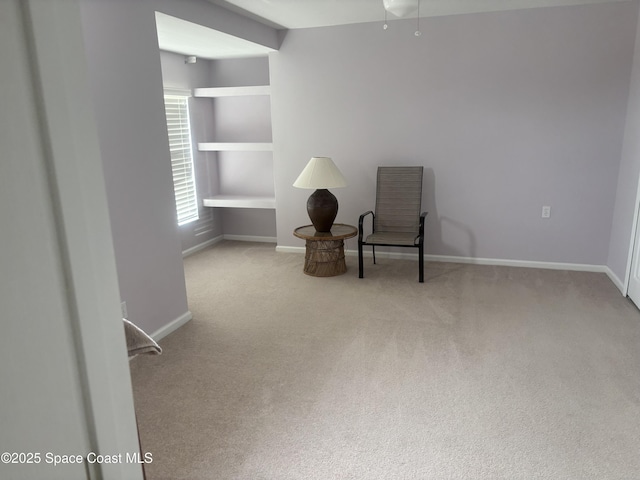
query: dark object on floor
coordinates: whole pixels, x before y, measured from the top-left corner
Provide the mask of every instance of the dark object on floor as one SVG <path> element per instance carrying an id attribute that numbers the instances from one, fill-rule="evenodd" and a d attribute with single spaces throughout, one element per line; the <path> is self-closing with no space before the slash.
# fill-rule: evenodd
<path id="1" fill-rule="evenodd" d="M 378 167 L 375 214 L 372 210 L 359 216 L 358 252 L 359 266 L 359 278 L 363 278 L 363 245 L 372 245 L 374 265 L 376 263 L 375 254 L 375 246 L 390 246 L 419 248 L 419 282 L 424 283 L 424 223 L 427 212 L 420 213 L 421 208 L 423 167 Z M 372 233 L 363 240 L 363 224 L 365 217 L 370 213 L 373 217 Z"/>

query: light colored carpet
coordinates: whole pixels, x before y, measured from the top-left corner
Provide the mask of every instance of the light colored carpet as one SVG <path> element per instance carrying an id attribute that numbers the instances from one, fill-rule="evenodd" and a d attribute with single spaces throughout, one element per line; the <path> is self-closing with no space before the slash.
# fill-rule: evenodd
<path id="1" fill-rule="evenodd" d="M 302 274 L 303 255 L 275 253 L 273 245 L 237 242 L 225 242 L 185 259 L 189 304 L 195 319 L 162 341 L 163 355 L 136 358 L 131 365 L 143 450 L 153 453 L 153 463 L 147 466 L 148 479 L 296 480 L 301 479 L 631 479 L 640 478 L 640 312 L 623 297 L 604 274 L 425 262 L 425 284 L 417 283 L 417 262 L 382 258 L 375 267 L 368 259 L 363 280 L 357 279 L 357 258 L 347 257 L 348 272 L 340 277 L 316 278 Z"/>

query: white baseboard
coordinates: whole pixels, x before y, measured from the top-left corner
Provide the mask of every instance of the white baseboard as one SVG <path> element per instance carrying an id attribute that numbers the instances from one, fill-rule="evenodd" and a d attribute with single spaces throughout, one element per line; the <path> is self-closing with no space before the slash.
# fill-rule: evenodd
<path id="1" fill-rule="evenodd" d="M 304 254 L 306 251 L 305 247 L 300 247 L 280 246 L 276 246 L 276 252 L 281 253 L 300 253 Z M 357 251 L 356 254 L 357 256 Z"/>
<path id="2" fill-rule="evenodd" d="M 609 278 L 620 291 L 623 296 L 626 296 L 627 294 L 624 283 L 608 266 L 604 266 L 604 273 L 606 273 Z"/>
<path id="3" fill-rule="evenodd" d="M 156 342 L 165 337 L 179 328 L 185 324 L 193 318 L 191 312 L 187 311 L 182 315 L 154 332 L 150 335 Z"/>
<path id="4" fill-rule="evenodd" d="M 424 257 L 426 261 L 439 262 L 462 263 L 466 264 L 489 265 L 547 269 L 606 273 L 616 286 L 622 290 L 622 283 L 612 271 L 606 265 L 598 265 L 552 262 L 531 261 L 489 258 L 477 258 L 457 256 L 433 255 L 426 255 Z M 417 250 L 416 253 L 380 251 L 376 250 L 376 258 L 404 259 L 417 261 Z M 305 247 L 277 246 L 275 252 L 284 253 L 305 253 Z M 357 250 L 345 250 L 345 256 L 357 256 Z M 365 257 L 372 258 L 372 251 L 369 249 L 363 253 Z"/>
<path id="5" fill-rule="evenodd" d="M 243 241 L 252 242 L 273 243 L 277 243 L 277 237 L 258 236 L 248 235 L 243 235 L 223 234 L 222 237 L 226 240 Z"/>
<path id="6" fill-rule="evenodd" d="M 183 259 L 202 250 L 219 243 L 224 240 L 228 240 L 252 242 L 273 243 L 277 243 L 277 238 L 273 237 L 261 236 L 243 235 L 223 234 L 188 249 L 182 252 Z"/>
<path id="7" fill-rule="evenodd" d="M 224 235 L 220 235 L 213 238 L 195 246 L 188 249 L 182 252 L 183 259 L 197 252 L 216 244 L 220 242 L 224 239 Z"/>
<path id="8" fill-rule="evenodd" d="M 521 260 L 486 258 L 477 258 L 453 256 L 435 255 L 425 255 L 425 260 L 429 261 L 442 262 L 461 263 L 483 265 L 508 266 L 512 267 L 533 268 L 559 270 L 580 271 L 604 273 L 606 267 L 602 265 L 582 264 L 555 262 L 529 261 Z"/>

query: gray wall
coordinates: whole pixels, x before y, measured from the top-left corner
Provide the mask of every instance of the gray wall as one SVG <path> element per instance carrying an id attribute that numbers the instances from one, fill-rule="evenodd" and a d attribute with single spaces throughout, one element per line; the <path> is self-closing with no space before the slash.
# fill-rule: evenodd
<path id="1" fill-rule="evenodd" d="M 379 23 L 290 31 L 279 53 L 270 56 L 278 243 L 284 246 L 302 246 L 291 234 L 294 227 L 308 222 L 304 205 L 310 192 L 293 188 L 291 184 L 312 155 L 332 155 L 351 185 L 334 191 L 341 203 L 338 221 L 355 224 L 358 214 L 372 207 L 377 164 L 424 164 L 427 168 L 424 208 L 429 210 L 427 252 L 433 254 L 600 264 L 608 263 L 618 276 L 624 276 L 638 168 L 632 134 L 637 108 L 631 95 L 629 127 L 621 169 L 618 173 L 637 14 L 637 2 L 424 19 L 421 38 L 413 37 L 414 21 L 396 21 L 384 32 Z M 131 319 L 152 332 L 187 312 L 179 239 L 176 228 L 162 101 L 161 67 L 155 34 L 154 11 L 161 11 L 277 48 L 277 32 L 200 0 L 138 0 L 134 2 L 84 0 L 83 25 L 113 231 L 121 294 L 128 304 Z M 229 64 L 211 75 L 225 84 L 245 68 Z M 245 211 L 228 226 L 241 234 L 261 234 L 235 226 L 251 223 L 253 211 Z M 541 205 L 552 205 L 552 219 L 540 220 Z"/>
<path id="2" fill-rule="evenodd" d="M 612 222 L 609 255 L 607 264 L 617 277 L 624 283 L 628 277 L 627 270 L 628 257 L 630 253 L 633 219 L 640 173 L 640 35 L 636 34 L 636 44 L 634 54 L 626 124 L 621 162 L 619 172 L 615 208 Z M 640 26 L 640 17 L 638 17 L 638 26 Z"/>
<path id="3" fill-rule="evenodd" d="M 183 252 L 208 241 L 222 234 L 222 216 L 219 210 L 202 206 L 202 199 L 211 195 L 215 188 L 217 174 L 214 161 L 216 155 L 212 152 L 200 152 L 197 148 L 197 142 L 209 142 L 214 123 L 212 99 L 191 97 L 189 101 L 190 120 L 193 146 L 193 156 L 196 179 L 196 186 L 199 203 L 199 220 L 178 226 Z M 161 57 L 163 84 L 165 88 L 172 88 L 190 91 L 194 88 L 210 86 L 211 61 L 200 59 L 194 64 L 185 64 L 184 55 L 161 51 Z"/>
<path id="4" fill-rule="evenodd" d="M 127 303 L 130 319 L 149 332 L 153 332 L 188 313 L 179 235 L 176 228 L 174 199 L 166 127 L 163 109 L 161 65 L 155 26 L 155 10 L 210 27 L 272 47 L 278 48 L 277 31 L 215 6 L 204 0 L 155 0 L 115 1 L 86 0 L 83 4 L 83 24 L 89 73 L 105 177 L 121 296 Z"/>
<path id="5" fill-rule="evenodd" d="M 430 254 L 604 265 L 607 261 L 637 16 L 637 2 L 602 5 L 551 8 L 423 19 L 421 37 L 414 37 L 415 21 L 394 21 L 386 32 L 379 23 L 289 31 L 278 53 L 270 54 L 276 191 L 278 203 L 278 246 L 302 246 L 290 233 L 296 226 L 308 223 L 304 203 L 310 192 L 293 188 L 292 183 L 312 155 L 331 156 L 350 182 L 348 187 L 334 191 L 341 205 L 337 221 L 355 225 L 359 214 L 373 207 L 376 166 L 389 164 L 426 166 L 424 209 L 428 211 L 426 251 Z M 552 205 L 551 219 L 541 220 L 541 206 Z"/>

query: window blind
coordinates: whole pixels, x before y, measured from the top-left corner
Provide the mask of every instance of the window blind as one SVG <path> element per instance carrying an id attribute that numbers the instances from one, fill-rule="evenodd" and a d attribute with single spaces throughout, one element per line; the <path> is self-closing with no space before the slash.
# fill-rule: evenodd
<path id="1" fill-rule="evenodd" d="M 190 129 L 188 106 L 188 97 L 175 95 L 164 95 L 173 178 L 178 226 L 198 219 L 198 208 Z"/>

